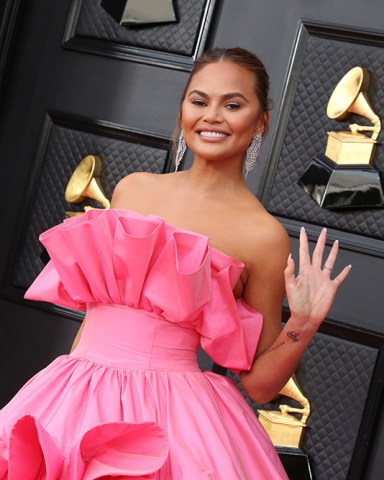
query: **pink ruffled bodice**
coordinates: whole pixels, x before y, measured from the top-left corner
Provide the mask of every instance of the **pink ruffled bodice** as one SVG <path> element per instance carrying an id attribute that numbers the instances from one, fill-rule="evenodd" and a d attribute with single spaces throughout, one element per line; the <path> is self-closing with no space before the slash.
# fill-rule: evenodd
<path id="1" fill-rule="evenodd" d="M 242 263 L 211 247 L 208 237 L 168 225 L 163 218 L 156 216 L 145 216 L 131 211 L 110 209 L 112 210 L 91 210 L 78 217 L 73 217 L 43 233 L 39 238 L 52 258 L 26 293 L 26 299 L 47 301 L 71 308 L 82 310 L 94 305 L 124 306 L 157 316 L 159 319 L 191 329 L 199 335 L 201 345 L 214 361 L 235 371 L 250 368 L 255 352 L 262 325 L 262 315 L 247 306 L 242 298 L 236 300 L 233 295 L 233 289 L 244 267 Z M 189 335 L 192 345 L 196 340 L 196 335 Z M 140 321 L 145 321 L 145 314 Z"/>

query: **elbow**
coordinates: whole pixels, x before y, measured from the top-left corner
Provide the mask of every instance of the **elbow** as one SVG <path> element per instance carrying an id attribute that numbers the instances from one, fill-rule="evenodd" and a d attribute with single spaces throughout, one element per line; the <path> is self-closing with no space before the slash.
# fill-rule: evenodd
<path id="1" fill-rule="evenodd" d="M 267 385 L 257 382 L 253 381 L 248 377 L 245 378 L 240 375 L 242 385 L 248 397 L 254 402 L 259 405 L 263 405 L 269 402 L 275 398 L 277 393 L 276 391 L 272 391 Z"/>
<path id="2" fill-rule="evenodd" d="M 270 394 L 268 392 L 264 392 L 260 390 L 255 390 L 254 388 L 250 390 L 246 389 L 245 390 L 245 391 L 249 398 L 254 402 L 259 405 L 263 405 L 268 403 L 274 399 L 276 395 Z"/>

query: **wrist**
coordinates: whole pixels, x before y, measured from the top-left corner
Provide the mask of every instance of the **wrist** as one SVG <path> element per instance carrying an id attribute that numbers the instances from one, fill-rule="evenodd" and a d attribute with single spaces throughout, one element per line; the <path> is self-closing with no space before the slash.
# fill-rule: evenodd
<path id="1" fill-rule="evenodd" d="M 292 314 L 286 323 L 284 331 L 288 339 L 295 343 L 299 340 L 310 340 L 315 334 L 318 330 L 320 324 L 318 325 L 312 322 L 309 318 L 305 318 Z"/>

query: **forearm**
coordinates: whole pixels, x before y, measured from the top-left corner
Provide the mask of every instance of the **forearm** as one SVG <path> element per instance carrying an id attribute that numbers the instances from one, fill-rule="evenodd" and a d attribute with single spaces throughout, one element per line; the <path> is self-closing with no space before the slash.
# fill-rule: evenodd
<path id="1" fill-rule="evenodd" d="M 294 373 L 297 366 L 302 355 L 316 332 L 316 327 L 308 323 L 304 323 L 300 320 L 291 317 L 275 341 L 268 349 L 257 356 L 249 372 L 242 372 L 240 375 L 243 386 L 249 397 L 258 403 L 263 404 L 273 399 Z"/>

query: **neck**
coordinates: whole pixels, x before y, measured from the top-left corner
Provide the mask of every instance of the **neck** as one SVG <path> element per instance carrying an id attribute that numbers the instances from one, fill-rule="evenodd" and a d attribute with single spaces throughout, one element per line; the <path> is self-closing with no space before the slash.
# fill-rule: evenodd
<path id="1" fill-rule="evenodd" d="M 231 162 L 209 161 L 199 159 L 195 157 L 192 165 L 190 169 L 183 172 L 184 181 L 188 181 L 189 186 L 195 190 L 203 192 L 224 194 L 230 190 L 238 188 L 244 188 L 246 185 L 243 176 L 243 171 L 242 162 Z"/>

